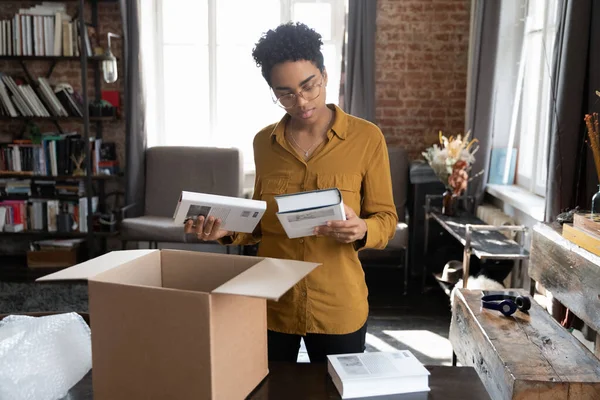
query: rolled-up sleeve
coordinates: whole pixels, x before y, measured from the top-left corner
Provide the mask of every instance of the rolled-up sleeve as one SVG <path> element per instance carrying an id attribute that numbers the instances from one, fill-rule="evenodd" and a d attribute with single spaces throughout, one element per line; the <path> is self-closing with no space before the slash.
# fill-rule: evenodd
<path id="1" fill-rule="evenodd" d="M 363 181 L 363 198 L 360 216 L 365 220 L 367 227 L 367 231 L 366 238 L 356 244 L 357 250 L 368 248 L 383 249 L 394 236 L 398 219 L 396 208 L 394 203 L 391 176 L 388 149 L 382 134 L 379 143 L 374 152 L 368 165 Z"/>

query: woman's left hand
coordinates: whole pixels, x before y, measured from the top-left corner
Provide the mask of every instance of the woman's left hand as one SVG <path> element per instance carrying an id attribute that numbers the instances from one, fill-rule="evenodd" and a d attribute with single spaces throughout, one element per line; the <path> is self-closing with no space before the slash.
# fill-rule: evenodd
<path id="1" fill-rule="evenodd" d="M 338 241 L 344 243 L 351 243 L 364 238 L 367 232 L 367 226 L 365 221 L 357 216 L 351 208 L 344 204 L 346 220 L 342 221 L 329 221 L 326 226 L 322 226 L 315 228 L 315 234 L 319 236 L 329 236 L 334 238 Z"/>

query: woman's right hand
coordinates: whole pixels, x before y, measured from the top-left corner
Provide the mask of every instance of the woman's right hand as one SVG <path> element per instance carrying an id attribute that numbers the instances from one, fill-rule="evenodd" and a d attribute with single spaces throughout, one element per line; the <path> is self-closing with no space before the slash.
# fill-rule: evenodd
<path id="1" fill-rule="evenodd" d="M 221 223 L 221 219 L 216 219 L 212 216 L 207 219 L 203 216 L 199 216 L 196 220 L 191 219 L 186 222 L 185 227 L 185 233 L 188 234 L 192 233 L 197 235 L 198 240 L 205 241 L 214 241 L 233 234 L 233 232 L 221 229 L 220 230 Z"/>

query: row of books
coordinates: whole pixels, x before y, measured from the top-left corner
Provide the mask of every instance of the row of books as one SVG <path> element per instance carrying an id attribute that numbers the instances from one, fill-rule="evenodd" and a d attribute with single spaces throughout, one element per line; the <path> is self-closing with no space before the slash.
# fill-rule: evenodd
<path id="1" fill-rule="evenodd" d="M 30 140 L 16 140 L 11 143 L 0 144 L 0 172 L 23 173 L 34 175 L 54 176 L 71 175 L 85 172 L 85 139 L 76 132 L 61 134 L 48 134 L 42 136 L 41 143 L 35 144 Z M 102 167 L 100 151 L 103 139 L 89 138 L 90 153 L 92 160 L 92 174 L 99 174 Z M 78 167 L 82 171 L 77 171 Z"/>
<path id="2" fill-rule="evenodd" d="M 89 56 L 94 55 L 90 35 L 95 38 L 95 28 L 86 25 L 84 32 L 79 30 L 79 22 L 67 14 L 65 3 L 43 2 L 43 4 L 28 8 L 22 8 L 10 19 L 0 20 L 0 55 L 9 56 L 79 56 L 82 50 L 80 36 L 82 32 L 85 47 L 83 51 Z"/>
<path id="3" fill-rule="evenodd" d="M 39 76 L 33 84 L 28 83 L 25 79 L 18 77 L 12 77 L 0 72 L 0 115 L 14 117 L 22 116 L 31 117 L 83 117 L 83 100 L 80 94 L 73 89 L 72 86 L 66 83 L 60 83 L 52 87 L 47 79 Z"/>
<path id="4" fill-rule="evenodd" d="M 87 219 L 88 213 L 88 205 L 86 197 L 82 197 L 75 201 L 35 199 L 21 200 L 10 200 L 0 201 L 0 230 L 7 232 L 39 231 L 46 232 L 58 232 L 62 233 L 79 232 L 84 233 L 88 231 Z M 96 212 L 98 204 L 98 196 L 92 197 L 92 213 Z"/>
<path id="5" fill-rule="evenodd" d="M 22 179 L 0 179 L 0 200 L 3 198 L 20 199 L 35 198 L 51 198 L 60 196 L 69 197 L 83 196 L 85 193 L 85 182 L 82 180 L 74 182 L 72 181 L 54 181 Z"/>

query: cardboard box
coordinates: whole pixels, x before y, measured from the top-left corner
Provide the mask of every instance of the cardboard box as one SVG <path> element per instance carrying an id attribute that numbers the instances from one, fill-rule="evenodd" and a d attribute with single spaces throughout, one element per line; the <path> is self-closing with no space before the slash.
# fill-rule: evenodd
<path id="1" fill-rule="evenodd" d="M 77 264 L 80 259 L 79 257 L 80 253 L 79 248 L 71 248 L 67 249 L 27 251 L 27 264 L 29 268 L 50 268 L 69 267 Z"/>
<path id="2" fill-rule="evenodd" d="M 266 299 L 276 300 L 320 264 L 286 260 L 174 250 L 130 250 L 111 252 L 96 258 L 38 279 L 39 281 L 74 280 L 88 279 L 89 311 L 92 329 L 93 383 L 95 399 L 243 399 L 268 375 L 267 350 Z"/>

